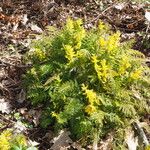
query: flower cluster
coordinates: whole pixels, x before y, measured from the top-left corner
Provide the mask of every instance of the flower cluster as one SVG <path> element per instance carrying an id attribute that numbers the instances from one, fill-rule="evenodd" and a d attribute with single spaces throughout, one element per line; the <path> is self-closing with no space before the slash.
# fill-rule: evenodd
<path id="1" fill-rule="evenodd" d="M 12 134 L 10 130 L 6 130 L 0 134 L 0 150 L 10 150 L 11 146 L 10 143 L 11 137 L 12 139 Z"/>
<path id="2" fill-rule="evenodd" d="M 120 32 L 117 32 L 111 35 L 105 36 L 107 37 L 102 37 L 102 35 L 99 39 L 99 42 L 100 48 L 105 50 L 109 52 L 109 53 L 113 53 L 113 51 L 117 50 L 117 49 L 119 46 L 120 36 Z"/>

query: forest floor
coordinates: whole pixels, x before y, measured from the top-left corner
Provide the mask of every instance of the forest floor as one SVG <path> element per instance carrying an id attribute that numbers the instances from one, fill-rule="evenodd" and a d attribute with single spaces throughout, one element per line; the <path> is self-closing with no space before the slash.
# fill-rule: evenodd
<path id="1" fill-rule="evenodd" d="M 71 17 L 75 19 L 79 18 L 83 19 L 85 28 L 89 29 L 98 23 L 99 20 L 109 23 L 114 31 L 120 30 L 122 34 L 121 35 L 122 41 L 126 40 L 135 39 L 135 43 L 133 48 L 142 52 L 146 55 L 148 66 L 150 63 L 150 29 L 147 29 L 149 23 L 145 15 L 146 10 L 150 8 L 150 3 L 146 1 L 142 3 L 126 1 L 122 2 L 106 0 L 101 1 L 95 0 L 54 0 L 56 1 L 48 0 L 1 0 L 0 3 L 0 133 L 4 130 L 10 128 L 14 128 L 22 132 L 32 141 L 36 144 L 38 144 L 39 150 L 48 150 L 53 145 L 53 149 L 57 149 L 53 144 L 52 140 L 54 135 L 50 127 L 46 129 L 42 129 L 39 125 L 39 121 L 41 114 L 41 107 L 33 107 L 30 102 L 26 100 L 26 94 L 25 90 L 22 86 L 22 76 L 30 66 L 23 63 L 23 57 L 30 48 L 31 39 L 36 39 L 36 35 L 38 35 L 45 31 L 46 26 L 50 25 L 61 28 L 65 22 L 66 18 Z M 70 147 L 73 149 L 82 149 L 77 143 L 73 143 Z M 148 116 L 143 119 L 150 123 Z M 63 144 L 67 144 L 63 140 Z"/>

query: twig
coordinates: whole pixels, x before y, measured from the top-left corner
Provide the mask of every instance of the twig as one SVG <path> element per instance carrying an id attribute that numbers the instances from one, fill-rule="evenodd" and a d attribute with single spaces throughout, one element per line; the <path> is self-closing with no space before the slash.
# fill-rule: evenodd
<path id="1" fill-rule="evenodd" d="M 3 127 L 0 128 L 0 131 L 2 131 L 8 128 L 11 128 L 13 125 L 9 123 Z"/>
<path id="2" fill-rule="evenodd" d="M 143 39 L 143 42 L 147 39 L 149 27 L 150 27 L 150 23 L 149 21 L 147 28 L 146 29 L 146 33 Z"/>
<path id="3" fill-rule="evenodd" d="M 1 116 L 6 122 L 14 124 L 16 123 L 12 120 L 8 119 L 4 116 L 5 115 L 0 114 L 0 118 Z"/>
<path id="4" fill-rule="evenodd" d="M 8 66 L 12 66 L 18 68 L 30 68 L 32 66 L 30 65 L 17 65 L 3 61 L 4 60 L 0 60 L 1 65 L 0 63 L 1 66 L 6 66 L 4 67 Z"/>
<path id="5" fill-rule="evenodd" d="M 116 5 L 117 1 L 116 1 L 111 5 L 109 6 L 99 14 L 98 15 L 98 16 L 91 21 L 89 22 L 92 23 L 99 19 L 100 17 L 100 16 L 104 15 L 105 12 L 112 8 Z"/>

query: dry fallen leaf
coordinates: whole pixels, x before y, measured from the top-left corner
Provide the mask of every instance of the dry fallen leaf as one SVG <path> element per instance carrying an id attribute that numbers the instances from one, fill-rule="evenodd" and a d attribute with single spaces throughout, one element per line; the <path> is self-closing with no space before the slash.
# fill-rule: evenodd
<path id="1" fill-rule="evenodd" d="M 22 88 L 20 92 L 18 95 L 17 103 L 18 102 L 19 103 L 23 103 L 24 102 L 26 98 L 26 94 L 24 90 Z"/>
<path id="2" fill-rule="evenodd" d="M 126 131 L 126 136 L 125 140 L 128 146 L 128 149 L 131 150 L 137 150 L 138 142 L 138 138 L 136 137 L 134 137 L 134 132 L 130 129 L 128 129 L 127 133 Z"/>
<path id="3" fill-rule="evenodd" d="M 6 101 L 4 98 L 1 98 L 0 101 L 0 112 L 9 114 L 11 111 L 11 105 L 7 102 Z"/>
<path id="4" fill-rule="evenodd" d="M 146 11 L 145 13 L 145 17 L 150 23 L 150 12 Z"/>
<path id="5" fill-rule="evenodd" d="M 20 121 L 17 121 L 14 125 L 15 131 L 18 133 L 20 133 L 26 130 L 26 128 L 24 124 Z"/>
<path id="6" fill-rule="evenodd" d="M 120 3 L 114 6 L 115 9 L 116 7 L 116 9 L 121 11 L 125 6 L 125 3 Z"/>
<path id="7" fill-rule="evenodd" d="M 30 140 L 32 139 L 28 139 L 28 143 L 32 146 L 37 146 L 41 143 L 39 143 L 35 141 Z"/>
<path id="8" fill-rule="evenodd" d="M 111 150 L 112 148 L 113 136 L 115 135 L 112 133 L 111 132 L 105 140 L 102 140 L 101 139 L 100 144 L 98 148 L 101 150 Z"/>
<path id="9" fill-rule="evenodd" d="M 65 130 L 66 129 L 62 130 L 61 130 L 58 136 L 54 138 L 54 139 L 50 142 L 53 143 L 52 147 L 49 149 L 54 150 L 67 150 L 70 146 L 71 142 L 72 144 L 73 142 L 69 136 L 70 134 L 70 132 Z"/>
<path id="10" fill-rule="evenodd" d="M 22 24 L 25 25 L 26 25 L 27 21 L 28 21 L 27 14 L 24 14 L 22 18 Z"/>
<path id="11" fill-rule="evenodd" d="M 73 142 L 71 146 L 75 149 L 78 150 L 86 150 L 83 148 L 82 147 L 79 143 L 75 142 Z"/>
<path id="12" fill-rule="evenodd" d="M 32 23 L 30 25 L 31 30 L 35 31 L 39 33 L 42 33 L 43 31 L 41 28 L 36 25 Z"/>

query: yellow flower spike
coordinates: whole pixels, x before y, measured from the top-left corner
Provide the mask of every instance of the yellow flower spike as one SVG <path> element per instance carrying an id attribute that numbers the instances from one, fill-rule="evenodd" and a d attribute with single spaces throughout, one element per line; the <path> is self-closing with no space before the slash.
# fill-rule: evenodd
<path id="1" fill-rule="evenodd" d="M 96 55 L 93 55 L 91 58 L 93 63 L 95 64 L 99 62 L 99 61 Z"/>
<path id="2" fill-rule="evenodd" d="M 16 142 L 23 146 L 27 146 L 27 141 L 25 136 L 21 134 L 19 135 L 17 135 L 15 139 Z"/>
<path id="3" fill-rule="evenodd" d="M 83 25 L 82 19 L 76 19 L 78 20 L 74 21 L 74 27 L 77 28 L 81 28 L 82 23 Z"/>
<path id="4" fill-rule="evenodd" d="M 94 104 L 92 103 L 96 102 L 97 97 L 95 92 L 92 90 L 86 90 L 85 92 L 86 94 L 87 99 L 88 98 L 90 104 Z"/>
<path id="5" fill-rule="evenodd" d="M 109 27 L 108 24 L 107 24 L 100 20 L 98 26 L 98 30 L 99 30 L 101 34 L 106 32 L 109 31 Z"/>
<path id="6" fill-rule="evenodd" d="M 122 58 L 122 60 L 120 62 L 120 64 L 118 72 L 119 75 L 123 75 L 126 71 L 127 69 L 131 67 L 131 65 L 129 61 L 128 57 L 126 57 Z"/>
<path id="7" fill-rule="evenodd" d="M 65 44 L 64 49 L 66 53 L 65 57 L 69 60 L 70 63 L 71 61 L 72 63 L 73 59 L 76 55 L 72 46 L 68 45 L 66 45 Z"/>
<path id="8" fill-rule="evenodd" d="M 71 31 L 72 31 L 74 27 L 74 23 L 72 19 L 68 18 L 66 24 L 66 28 Z"/>
<path id="9" fill-rule="evenodd" d="M 83 37 L 84 38 L 86 34 L 84 27 L 83 29 L 81 29 L 83 28 L 79 29 L 79 31 L 74 34 L 74 39 L 75 47 L 73 48 L 77 49 L 80 49 Z"/>
<path id="10" fill-rule="evenodd" d="M 114 33 L 113 35 L 109 36 L 108 40 L 107 41 L 107 45 L 106 46 L 108 51 L 110 51 L 110 52 L 117 48 L 119 46 L 120 36 L 120 32 L 116 32 L 118 33 Z"/>
<path id="11" fill-rule="evenodd" d="M 0 150 L 10 150 L 10 141 L 8 140 L 11 140 L 12 136 L 11 138 L 12 134 L 12 132 L 10 130 L 7 130 L 3 131 L 0 135 Z"/>
<path id="12" fill-rule="evenodd" d="M 142 74 L 142 69 L 139 68 L 139 69 L 131 73 L 130 76 L 132 79 L 136 80 L 140 78 Z"/>
<path id="13" fill-rule="evenodd" d="M 106 41 L 107 40 L 102 37 L 100 37 L 99 41 L 100 47 L 104 48 L 108 48 L 107 47 L 108 42 Z"/>
<path id="14" fill-rule="evenodd" d="M 10 150 L 11 146 L 10 147 L 10 142 L 5 138 L 1 139 L 0 137 L 0 150 Z"/>
<path id="15" fill-rule="evenodd" d="M 108 68 L 108 66 L 106 64 L 106 60 L 104 58 L 101 62 L 101 65 L 103 70 L 107 70 Z"/>
<path id="16" fill-rule="evenodd" d="M 84 93 L 85 94 L 87 99 L 88 99 L 88 103 L 91 105 L 93 105 L 95 103 L 99 104 L 97 103 L 99 103 L 97 97 L 96 93 L 92 90 L 89 90 L 88 87 L 83 84 L 82 85 L 82 89 Z"/>
<path id="17" fill-rule="evenodd" d="M 54 117 L 58 118 L 58 114 L 54 112 L 50 113 L 52 114 L 52 117 Z"/>
<path id="18" fill-rule="evenodd" d="M 118 76 L 118 73 L 116 71 L 112 70 L 111 69 L 111 73 L 112 77 L 114 77 Z"/>
<path id="19" fill-rule="evenodd" d="M 101 76 L 104 82 L 106 82 L 106 81 L 110 74 L 109 73 L 109 68 L 107 64 L 106 65 L 106 60 L 104 58 L 101 62 Z"/>
<path id="20" fill-rule="evenodd" d="M 40 49 L 36 48 L 34 52 L 34 53 L 39 59 L 40 60 L 46 59 L 45 58 L 46 56 L 44 52 Z"/>
<path id="21" fill-rule="evenodd" d="M 4 131 L 1 135 L 7 138 L 7 139 L 11 139 L 12 133 L 10 130 L 5 130 L 7 131 Z"/>
<path id="22" fill-rule="evenodd" d="M 80 49 L 81 45 L 81 42 L 78 42 L 74 48 L 76 49 Z"/>
<path id="23" fill-rule="evenodd" d="M 97 73 L 99 73 L 101 68 L 100 67 L 97 63 L 99 62 L 99 61 L 96 55 L 94 55 L 91 57 L 93 64 L 94 62 L 94 68 L 98 75 L 99 77 L 99 74 Z"/>
<path id="24" fill-rule="evenodd" d="M 95 106 L 91 105 L 87 105 L 85 108 L 85 112 L 89 115 L 90 115 L 95 112 L 96 112 L 96 110 Z"/>
<path id="25" fill-rule="evenodd" d="M 96 55 L 93 55 L 92 57 L 92 61 L 94 64 L 94 68 L 97 74 L 98 78 L 99 79 L 104 81 L 102 82 L 106 82 L 108 77 L 109 77 L 110 73 L 110 69 L 108 65 L 106 64 L 106 60 L 105 59 L 101 60 L 100 65 L 97 64 L 99 61 Z"/>

